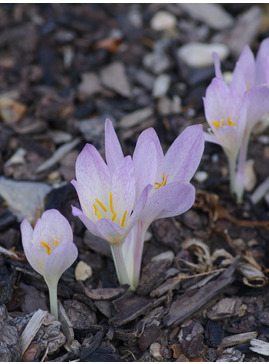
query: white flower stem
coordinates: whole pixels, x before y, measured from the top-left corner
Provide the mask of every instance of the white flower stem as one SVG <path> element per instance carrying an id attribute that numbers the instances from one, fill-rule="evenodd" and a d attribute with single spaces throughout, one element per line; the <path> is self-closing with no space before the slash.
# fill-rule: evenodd
<path id="1" fill-rule="evenodd" d="M 237 199 L 237 203 L 240 204 L 242 203 L 244 190 L 244 172 L 247 155 L 248 146 L 249 138 L 250 134 L 248 133 L 246 137 L 244 139 L 241 146 L 239 154 L 237 169 L 237 171 L 235 179 L 235 191 Z"/>
<path id="2" fill-rule="evenodd" d="M 141 222 L 143 221 L 138 220 L 136 224 L 136 234 L 134 244 L 133 259 L 133 263 L 132 284 L 133 288 L 137 288 L 137 287 L 139 283 L 141 266 L 144 243 L 145 231 L 146 233 L 147 227 Z"/>
<path id="3" fill-rule="evenodd" d="M 57 293 L 57 283 L 55 287 L 55 285 L 47 284 L 49 289 L 50 308 L 50 312 L 54 315 L 55 319 L 58 320 L 58 310 Z"/>
<path id="4" fill-rule="evenodd" d="M 230 193 L 234 193 L 235 191 L 235 185 L 236 167 L 236 157 L 227 155 L 229 167 L 230 186 Z"/>
<path id="5" fill-rule="evenodd" d="M 127 273 L 125 261 L 122 249 L 122 244 L 110 244 L 113 258 L 119 283 L 122 284 L 126 284 L 130 285 L 129 278 Z M 133 287 L 129 287 L 132 289 L 133 289 Z"/>

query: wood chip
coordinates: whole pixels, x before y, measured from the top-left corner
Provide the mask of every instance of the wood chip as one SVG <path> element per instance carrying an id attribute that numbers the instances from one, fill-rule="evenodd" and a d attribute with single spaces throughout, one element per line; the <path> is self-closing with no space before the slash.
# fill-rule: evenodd
<path id="1" fill-rule="evenodd" d="M 221 341 L 220 347 L 224 348 L 227 347 L 231 347 L 236 345 L 243 344 L 248 342 L 252 339 L 254 339 L 257 337 L 258 333 L 257 331 L 254 331 L 250 332 L 244 333 L 228 336 L 223 338 L 222 343 Z"/>
<path id="2" fill-rule="evenodd" d="M 215 280 L 210 282 L 205 286 L 199 289 L 200 290 L 195 289 L 190 291 L 187 291 L 175 301 L 171 305 L 168 315 L 164 318 L 165 326 L 175 326 L 181 323 L 203 307 L 208 301 L 220 293 L 223 289 L 231 284 L 234 280 L 234 274 L 239 258 L 240 257 L 236 257 L 232 265 L 228 268 Z"/>
<path id="3" fill-rule="evenodd" d="M 36 311 L 32 317 L 23 331 L 20 338 L 20 343 L 22 350 L 22 355 L 24 354 L 27 348 L 28 348 L 36 334 L 40 328 L 47 314 L 47 311 L 44 311 L 40 309 Z"/>
<path id="4" fill-rule="evenodd" d="M 85 289 L 85 294 L 89 297 L 94 300 L 108 300 L 115 299 L 119 296 L 123 294 L 127 289 L 127 285 L 126 287 L 122 286 L 124 287 L 110 288 L 105 288 L 93 289 L 89 290 L 86 286 Z"/>
<path id="5" fill-rule="evenodd" d="M 250 341 L 250 350 L 251 350 L 257 353 L 265 356 L 269 356 L 269 343 L 265 342 L 266 341 L 259 340 L 255 338 Z"/>
<path id="6" fill-rule="evenodd" d="M 44 171 L 51 167 L 57 163 L 69 152 L 82 140 L 80 138 L 76 138 L 71 142 L 65 144 L 58 148 L 52 156 L 38 167 L 36 171 L 36 173 L 39 173 Z"/>

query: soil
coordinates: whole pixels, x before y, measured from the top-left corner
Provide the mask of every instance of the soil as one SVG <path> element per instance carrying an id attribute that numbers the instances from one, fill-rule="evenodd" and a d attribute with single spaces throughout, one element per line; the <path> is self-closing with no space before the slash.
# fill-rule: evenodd
<path id="1" fill-rule="evenodd" d="M 155 127 L 165 151 L 186 126 L 201 123 L 207 130 L 202 99 L 214 73 L 213 65 L 202 67 L 182 63 L 178 50 L 190 42 L 220 42 L 227 46 L 229 54 L 222 63 L 222 71 L 232 71 L 242 49 L 248 43 L 256 53 L 260 42 L 269 35 L 268 5 L 238 4 L 218 5 L 218 23 L 214 25 L 207 11 L 196 12 L 177 4 L 1 4 L 0 9 L 0 175 L 0 249 L 0 355 L 2 361 L 266 361 L 269 354 L 269 306 L 268 274 L 269 264 L 268 197 L 265 192 L 255 204 L 250 197 L 269 175 L 269 141 L 266 121 L 252 134 L 248 156 L 254 162 L 243 204 L 239 206 L 230 192 L 226 157 L 220 147 L 207 143 L 197 175 L 191 180 L 197 190 L 195 204 L 188 212 L 178 217 L 158 220 L 150 228 L 144 250 L 140 285 L 136 292 L 130 293 L 125 286 L 119 286 L 108 244 L 90 235 L 80 221 L 71 215 L 71 204 L 79 206 L 76 193 L 70 182 L 75 176 L 75 159 L 86 143 L 92 143 L 104 156 L 104 121 L 107 116 L 113 121 L 125 154 L 132 154 L 139 133 L 147 127 Z M 74 231 L 74 240 L 79 250 L 79 258 L 63 275 L 59 283 L 58 297 L 61 308 L 61 325 L 49 315 L 48 291 L 43 278 L 34 271 L 24 257 L 20 234 L 20 221 L 32 211 L 34 221 L 45 209 L 56 208 L 68 218 Z M 40 323 L 27 345 L 23 340 L 26 326 L 31 329 L 33 315 L 41 315 Z M 86 262 L 88 275 L 85 280 L 76 279 L 78 262 Z M 254 349 L 256 339 L 262 341 L 263 351 Z M 42 199 L 34 193 L 41 182 Z M 168 13 L 168 26 L 164 20 L 162 10 Z M 223 27 L 221 21 L 230 23 Z"/>

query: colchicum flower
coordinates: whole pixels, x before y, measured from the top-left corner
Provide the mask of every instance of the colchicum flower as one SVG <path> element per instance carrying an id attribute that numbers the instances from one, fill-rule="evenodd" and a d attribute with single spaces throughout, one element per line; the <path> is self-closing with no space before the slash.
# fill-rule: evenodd
<path id="1" fill-rule="evenodd" d="M 104 239 L 110 243 L 118 278 L 121 284 L 130 284 L 123 255 L 122 247 L 126 237 L 137 221 L 145 205 L 148 193 L 152 186 L 145 186 L 140 196 L 136 197 L 136 191 L 133 161 L 130 156 L 124 157 L 121 150 L 118 140 L 113 129 L 106 132 L 106 149 L 107 165 L 93 145 L 86 144 L 76 161 L 76 180 L 71 181 L 77 192 L 82 210 L 72 206 L 72 212 L 75 217 L 77 215 L 91 233 Z"/>
<path id="2" fill-rule="evenodd" d="M 157 219 L 179 215 L 191 208 L 195 200 L 195 188 L 189 182 L 198 168 L 204 149 L 204 141 L 202 125 L 196 125 L 188 127 L 178 136 L 170 147 L 165 155 L 164 154 L 158 137 L 154 129 L 150 128 L 141 133 L 137 142 L 133 157 L 135 169 L 137 192 L 138 195 L 145 185 L 152 184 L 153 188 L 150 192 L 145 207 L 136 224 L 128 236 L 124 245 L 124 249 L 129 273 L 135 287 L 139 284 L 139 280 L 142 256 L 145 234 L 151 223 Z"/>
<path id="3" fill-rule="evenodd" d="M 37 272 L 43 276 L 45 281 L 49 288 L 50 304 L 51 313 L 58 319 L 57 290 L 58 281 L 65 270 L 69 268 L 74 262 L 79 254 L 76 246 L 73 242 L 73 233 L 70 225 L 66 218 L 58 211 L 54 209 L 51 209 L 43 213 L 33 229 L 30 224 L 25 218 L 20 225 L 21 231 L 23 248 L 27 259 L 30 264 Z"/>
<path id="4" fill-rule="evenodd" d="M 215 54 L 213 55 L 214 59 L 216 76 L 206 90 L 206 95 L 204 99 L 205 116 L 210 128 L 210 132 L 205 134 L 205 140 L 211 142 L 221 145 L 229 161 L 230 185 L 231 193 L 235 193 L 237 197 L 237 202 L 241 203 L 244 190 L 244 171 L 250 135 L 254 127 L 264 114 L 269 111 L 269 38 L 262 42 L 255 62 L 254 56 L 248 45 L 245 47 L 235 67 L 232 80 L 229 86 L 224 82 L 221 71 L 219 57 Z"/>
<path id="5" fill-rule="evenodd" d="M 76 173 L 77 181 L 72 181 L 77 191 L 81 205 L 82 211 L 73 206 L 73 214 L 80 217 L 86 226 L 92 233 L 105 239 L 110 243 L 118 276 L 119 283 L 128 283 L 131 289 L 135 289 L 139 282 L 140 270 L 145 233 L 152 221 L 160 218 L 178 215 L 186 211 L 193 205 L 195 198 L 195 189 L 189 182 L 196 170 L 200 162 L 204 147 L 204 140 L 202 126 L 198 125 L 186 128 L 183 132 L 174 142 L 164 156 L 157 134 L 152 128 L 147 129 L 139 136 L 132 160 L 130 156 L 124 158 L 122 150 L 111 121 L 107 119 L 105 126 L 105 144 L 106 164 L 93 146 L 87 145 L 78 157 L 76 164 Z"/>

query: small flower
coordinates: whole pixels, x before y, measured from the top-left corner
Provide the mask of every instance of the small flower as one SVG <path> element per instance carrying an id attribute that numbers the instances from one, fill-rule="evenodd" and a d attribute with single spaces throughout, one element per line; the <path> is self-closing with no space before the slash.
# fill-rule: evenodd
<path id="1" fill-rule="evenodd" d="M 244 187 L 244 170 L 247 153 L 248 144 L 251 133 L 254 127 L 264 114 L 269 111 L 269 73 L 268 69 L 269 59 L 269 38 L 262 42 L 255 61 L 254 55 L 247 45 L 240 56 L 233 73 L 233 77 L 229 86 L 224 82 L 221 71 L 219 58 L 216 53 L 213 55 L 215 66 L 216 77 L 207 88 L 204 100 L 205 115 L 210 128 L 209 133 L 205 133 L 205 140 L 211 142 L 216 143 L 222 146 L 229 162 L 230 180 L 230 187 L 231 191 L 236 193 L 238 204 L 242 201 Z"/>
<path id="2" fill-rule="evenodd" d="M 49 289 L 51 306 L 51 311 L 57 320 L 58 317 L 57 298 L 57 284 L 63 272 L 71 266 L 77 258 L 78 252 L 77 248 L 73 242 L 73 233 L 70 224 L 62 214 L 56 210 L 52 209 L 43 213 L 33 229 L 28 221 L 24 219 L 21 224 L 21 231 L 23 248 L 28 261 L 33 268 L 44 277 Z"/>

